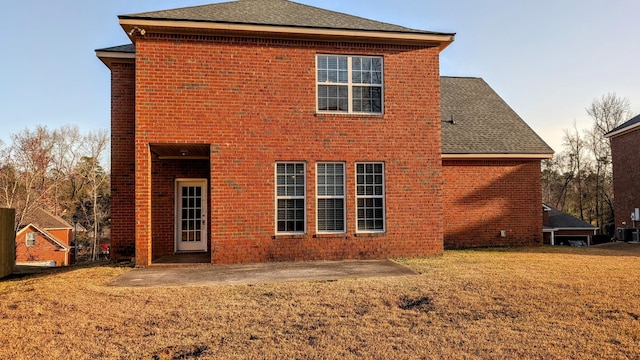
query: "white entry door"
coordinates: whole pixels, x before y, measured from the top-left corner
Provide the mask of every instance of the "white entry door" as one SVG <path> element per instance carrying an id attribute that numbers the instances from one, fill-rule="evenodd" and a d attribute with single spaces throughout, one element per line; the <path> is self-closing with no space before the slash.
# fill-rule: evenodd
<path id="1" fill-rule="evenodd" d="M 176 242 L 176 252 L 198 252 L 207 251 L 207 179 L 180 179 L 176 181 L 176 224 L 175 228 Z"/>

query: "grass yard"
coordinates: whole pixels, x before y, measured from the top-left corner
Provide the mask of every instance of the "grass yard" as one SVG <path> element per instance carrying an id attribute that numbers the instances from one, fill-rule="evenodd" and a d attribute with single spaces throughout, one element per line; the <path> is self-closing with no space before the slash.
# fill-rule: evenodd
<path id="1" fill-rule="evenodd" d="M 398 260 L 419 272 L 419 276 L 255 285 L 170 288 L 121 288 L 104 286 L 111 278 L 130 270 L 122 267 L 102 266 L 64 269 L 45 274 L 0 280 L 0 359 L 84 359 L 101 358 L 124 359 L 259 358 L 374 358 L 472 359 L 479 358 L 590 359 L 640 359 L 640 245 L 619 243 L 601 247 L 583 248 L 557 247 L 447 251 L 441 258 Z"/>

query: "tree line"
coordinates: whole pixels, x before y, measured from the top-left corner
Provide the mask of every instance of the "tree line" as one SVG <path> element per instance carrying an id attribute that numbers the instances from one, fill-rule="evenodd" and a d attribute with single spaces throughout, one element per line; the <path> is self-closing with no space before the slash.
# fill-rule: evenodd
<path id="1" fill-rule="evenodd" d="M 573 128 L 564 130 L 563 147 L 561 151 L 555 154 L 553 158 L 542 162 L 542 172 L 543 201 L 551 206 L 575 216 L 599 228 L 600 234 L 615 235 L 615 229 L 613 203 L 613 175 L 610 142 L 604 135 L 631 118 L 631 108 L 629 99 L 619 97 L 614 93 L 609 93 L 593 100 L 586 111 L 592 122 L 591 127 L 580 131 L 574 121 Z"/>
<path id="2" fill-rule="evenodd" d="M 99 242 L 103 230 L 109 226 L 110 188 L 110 180 L 109 173 L 101 163 L 108 150 L 109 138 L 107 131 L 103 130 L 82 134 L 76 126 L 63 126 L 57 129 L 49 129 L 45 126 L 38 126 L 34 129 L 27 129 L 11 135 L 9 143 L 0 142 L 0 207 L 16 208 L 15 231 L 25 226 L 25 222 L 36 208 L 43 208 L 73 224 L 77 224 L 86 230 L 86 238 L 78 238 L 79 242 L 90 246 L 93 260 L 97 259 Z"/>

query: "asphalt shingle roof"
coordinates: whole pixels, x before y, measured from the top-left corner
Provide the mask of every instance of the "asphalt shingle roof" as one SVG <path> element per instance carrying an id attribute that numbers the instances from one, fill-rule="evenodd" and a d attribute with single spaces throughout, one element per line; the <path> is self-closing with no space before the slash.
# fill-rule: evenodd
<path id="1" fill-rule="evenodd" d="M 134 44 L 125 44 L 127 45 L 122 45 L 105 48 L 95 50 L 97 51 L 108 52 L 118 52 L 131 53 L 135 53 L 135 48 Z"/>
<path id="2" fill-rule="evenodd" d="M 552 154 L 553 150 L 535 133 L 483 79 L 466 77 L 441 77 L 442 154 Z"/>
<path id="3" fill-rule="evenodd" d="M 573 216 L 561 211 L 551 207 L 545 204 L 549 209 L 549 227 L 554 228 L 560 228 L 564 229 L 573 228 L 591 228 L 595 229 L 595 227 L 588 223 Z"/>
<path id="4" fill-rule="evenodd" d="M 342 29 L 387 32 L 394 32 L 424 34 L 446 34 L 442 33 L 413 29 L 372 20 L 284 0 L 239 0 L 234 1 L 159 11 L 146 12 L 119 16 L 120 19 L 137 19 L 160 20 L 190 21 L 243 24 L 285 26 L 296 27 L 331 29 Z"/>
<path id="5" fill-rule="evenodd" d="M 36 208 L 27 216 L 24 218 L 23 225 L 33 224 L 42 229 L 52 229 L 71 228 L 71 226 L 68 222 L 61 218 L 41 208 Z"/>
<path id="6" fill-rule="evenodd" d="M 637 124 L 640 123 L 640 115 L 637 115 L 637 116 L 631 119 L 615 128 L 605 135 L 605 136 L 612 133 L 620 131 Z"/>

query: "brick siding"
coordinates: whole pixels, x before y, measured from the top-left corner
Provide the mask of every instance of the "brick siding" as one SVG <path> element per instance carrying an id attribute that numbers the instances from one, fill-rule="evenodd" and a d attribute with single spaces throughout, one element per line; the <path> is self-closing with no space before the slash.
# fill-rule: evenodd
<path id="1" fill-rule="evenodd" d="M 613 166 L 614 208 L 615 221 L 616 227 L 625 227 L 621 222 L 626 222 L 626 227 L 633 227 L 630 215 L 635 209 L 640 207 L 640 158 L 639 154 L 640 134 L 640 128 L 628 133 L 611 138 L 611 143 Z M 640 228 L 640 221 L 637 221 L 635 226 Z"/>
<path id="2" fill-rule="evenodd" d="M 113 62 L 111 66 L 111 200 L 111 239 L 111 253 L 112 259 L 132 259 L 135 255 L 135 178 L 134 174 L 135 164 L 135 65 L 131 63 L 123 63 Z"/>
<path id="3" fill-rule="evenodd" d="M 40 233 L 36 232 L 35 245 L 27 247 L 25 243 L 27 233 L 32 233 L 31 228 L 30 228 L 16 235 L 16 262 L 41 261 L 49 261 L 53 260 L 56 262 L 56 266 L 64 266 L 68 265 L 67 252 L 58 250 L 62 249 L 58 245 L 43 237 Z"/>
<path id="4" fill-rule="evenodd" d="M 529 246 L 542 244 L 542 207 L 540 175 L 540 160 L 443 160 L 444 184 L 443 188 L 444 220 L 444 248 L 458 248 L 488 246 Z M 506 237 L 501 237 L 501 230 L 506 231 Z"/>
<path id="5" fill-rule="evenodd" d="M 132 114 L 133 65 L 116 63 L 113 67 L 112 168 L 112 250 L 115 257 L 130 257 L 135 238 L 136 264 L 145 265 L 172 250 L 173 210 L 166 211 L 174 196 L 172 186 L 182 170 L 152 157 L 148 144 L 211 144 L 211 157 L 206 174 L 198 175 L 209 179 L 210 218 L 209 225 L 212 263 L 355 258 L 382 258 L 392 256 L 425 256 L 442 253 L 441 158 L 438 49 L 397 46 L 192 36 L 147 35 L 138 38 L 135 85 L 135 127 Z M 315 68 L 316 54 L 382 55 L 385 63 L 385 115 L 338 115 L 316 114 Z M 307 163 L 307 231 L 305 235 L 275 236 L 274 165 L 276 161 L 303 161 Z M 315 230 L 315 165 L 316 161 L 341 161 L 346 163 L 346 193 L 347 232 L 340 235 L 318 235 Z M 355 161 L 381 161 L 385 163 L 386 189 L 386 234 L 361 234 L 355 232 Z M 131 168 L 135 151 L 135 172 Z M 135 141 L 130 135 L 135 128 Z"/>

